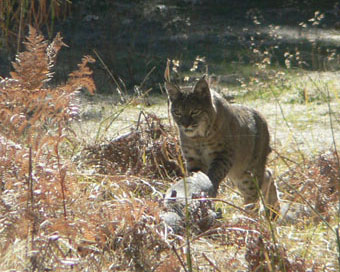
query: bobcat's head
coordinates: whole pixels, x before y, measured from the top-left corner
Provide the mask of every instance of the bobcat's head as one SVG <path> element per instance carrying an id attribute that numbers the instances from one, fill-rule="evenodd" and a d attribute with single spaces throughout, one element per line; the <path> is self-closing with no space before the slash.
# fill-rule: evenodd
<path id="1" fill-rule="evenodd" d="M 207 82 L 205 78 L 201 78 L 196 84 L 193 89 L 189 91 L 181 90 L 179 87 L 168 82 L 165 83 L 165 87 L 167 91 L 169 99 L 171 103 L 171 113 L 179 129 L 188 137 L 205 137 L 209 135 L 211 125 L 212 125 L 216 115 L 216 111 L 212 102 L 212 96 Z"/>

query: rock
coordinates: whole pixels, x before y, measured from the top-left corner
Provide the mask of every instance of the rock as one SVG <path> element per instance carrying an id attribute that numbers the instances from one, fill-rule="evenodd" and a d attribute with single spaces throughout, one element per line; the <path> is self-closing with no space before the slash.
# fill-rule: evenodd
<path id="1" fill-rule="evenodd" d="M 213 201 L 209 197 L 213 192 L 213 186 L 208 176 L 201 172 L 197 172 L 190 176 L 180 180 L 168 189 L 164 198 L 164 204 L 167 210 L 166 212 L 161 215 L 164 223 L 172 229 L 176 233 L 182 233 L 187 223 L 189 223 L 192 230 L 199 232 L 205 231 L 214 225 L 218 217 L 214 208 Z M 185 198 L 185 182 L 187 187 L 187 196 L 189 216 L 186 219 Z"/>
<path id="2" fill-rule="evenodd" d="M 173 203 L 175 199 L 176 203 L 185 204 L 185 181 L 187 185 L 187 195 L 189 203 L 193 202 L 192 201 L 192 196 L 196 197 L 202 194 L 206 196 L 210 196 L 213 192 L 213 185 L 207 175 L 202 172 L 195 172 L 192 176 L 184 178 L 179 181 L 172 186 L 167 191 L 165 195 L 165 206 L 169 206 L 168 205 Z"/>
<path id="3" fill-rule="evenodd" d="M 281 224 L 289 225 L 290 224 L 295 224 L 300 221 L 304 222 L 303 221 L 307 218 L 311 218 L 313 214 L 313 210 L 308 206 L 304 204 L 290 201 L 285 200 L 287 201 L 281 201 L 281 216 L 279 220 Z"/>
<path id="4" fill-rule="evenodd" d="M 162 214 L 161 215 L 161 219 L 163 220 L 167 227 L 170 227 L 173 231 L 175 233 L 179 233 L 183 232 L 183 229 L 184 225 L 182 224 L 183 220 L 181 216 L 177 213 L 175 212 L 166 212 Z"/>

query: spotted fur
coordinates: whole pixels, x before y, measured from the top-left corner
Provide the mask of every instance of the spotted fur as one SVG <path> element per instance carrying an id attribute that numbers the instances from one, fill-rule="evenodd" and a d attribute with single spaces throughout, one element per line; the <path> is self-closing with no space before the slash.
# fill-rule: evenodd
<path id="1" fill-rule="evenodd" d="M 193 88 L 188 91 L 166 81 L 165 85 L 171 105 L 171 114 L 178 127 L 181 147 L 185 159 L 188 172 L 201 171 L 208 175 L 214 187 L 211 197 L 216 197 L 221 181 L 227 176 L 243 195 L 245 204 L 256 203 L 259 197 L 259 189 L 261 190 L 268 204 L 273 206 L 278 202 L 276 188 L 271 177 L 271 173 L 266 167 L 267 156 L 271 152 L 269 132 L 266 121 L 261 114 L 254 110 L 243 106 L 229 104 L 225 99 L 209 88 L 206 78 L 201 78 Z"/>

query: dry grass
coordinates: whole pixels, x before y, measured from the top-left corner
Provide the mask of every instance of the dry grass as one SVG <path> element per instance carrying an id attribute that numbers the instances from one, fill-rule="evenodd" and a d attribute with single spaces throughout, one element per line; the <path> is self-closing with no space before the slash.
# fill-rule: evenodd
<path id="1" fill-rule="evenodd" d="M 105 144 L 87 146 L 85 149 L 86 157 L 88 161 L 87 166 L 94 165 L 99 173 L 112 175 L 116 174 L 135 175 L 151 178 L 156 178 L 164 180 L 171 180 L 171 178 L 178 177 L 183 175 L 180 165 L 178 164 L 179 148 L 174 131 L 162 124 L 161 120 L 155 114 L 148 114 L 141 111 L 138 120 L 136 127 L 129 132 L 114 139 Z"/>
<path id="2" fill-rule="evenodd" d="M 58 34 L 50 45 L 32 27 L 25 43 L 26 51 L 18 55 L 10 77 L 0 81 L 0 266 L 2 270 L 29 271 L 188 271 L 185 260 L 186 246 L 185 239 L 168 231 L 161 219 L 163 210 L 162 194 L 169 186 L 169 182 L 182 175 L 178 161 L 179 147 L 173 129 L 155 115 L 143 112 L 131 131 L 110 141 L 83 144 L 81 135 L 71 129 L 71 122 L 79 117 L 80 108 L 75 99 L 76 91 L 84 87 L 92 93 L 95 89 L 87 63 L 94 61 L 91 57 L 85 57 L 75 72 L 71 73 L 66 84 L 54 87 L 49 86 L 48 81 L 53 76 L 52 69 L 55 62 L 55 57 L 63 43 Z M 279 151 L 273 161 L 280 161 L 288 170 L 280 176 L 279 182 L 285 200 L 311 207 L 311 215 L 288 222 L 283 219 L 276 222 L 267 221 L 266 217 L 249 218 L 225 201 L 215 200 L 215 205 L 221 209 L 223 217 L 214 226 L 202 233 L 191 233 L 190 240 L 193 271 L 334 271 L 338 269 L 337 256 L 336 228 L 339 220 L 337 213 L 339 174 L 339 165 L 337 152 L 326 153 L 297 164 L 286 158 Z M 239 196 L 225 186 L 221 191 L 220 198 L 230 200 L 236 205 L 240 203 Z M 77 159 L 74 155 L 73 149 L 80 150 Z"/>
<path id="3" fill-rule="evenodd" d="M 21 0 L 14 0 L 10 1 L 0 1 L 0 14 L 1 22 L 0 24 L 1 36 L 7 44 L 8 48 L 12 48 L 14 44 L 19 52 L 24 31 L 24 26 L 31 25 L 37 29 L 40 29 L 45 26 L 50 36 L 52 37 L 55 20 L 66 18 L 71 12 L 71 1 L 67 0 L 54 0 L 50 1 L 44 0 L 37 1 Z"/>

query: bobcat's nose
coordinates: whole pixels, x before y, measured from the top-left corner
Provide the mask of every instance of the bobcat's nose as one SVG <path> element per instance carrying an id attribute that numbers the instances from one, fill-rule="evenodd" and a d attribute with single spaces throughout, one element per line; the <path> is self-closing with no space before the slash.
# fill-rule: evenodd
<path id="1" fill-rule="evenodd" d="M 187 129 L 188 128 L 190 127 L 190 124 L 183 124 L 183 127 Z"/>
<path id="2" fill-rule="evenodd" d="M 183 127 L 185 128 L 189 128 L 191 125 L 191 120 L 188 118 L 183 118 L 181 121 Z"/>
<path id="3" fill-rule="evenodd" d="M 188 130 L 193 130 L 199 126 L 195 124 L 187 124 L 182 126 L 185 128 L 183 129 Z"/>

